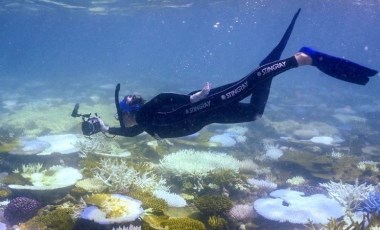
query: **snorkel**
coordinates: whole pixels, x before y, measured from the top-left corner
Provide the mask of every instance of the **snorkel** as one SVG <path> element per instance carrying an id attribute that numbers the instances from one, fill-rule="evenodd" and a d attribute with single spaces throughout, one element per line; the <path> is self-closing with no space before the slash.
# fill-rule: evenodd
<path id="1" fill-rule="evenodd" d="M 115 104 L 120 125 L 121 129 L 125 127 L 123 116 L 126 115 L 134 115 L 139 111 L 140 111 L 145 101 L 140 95 L 129 95 L 125 96 L 123 100 L 119 101 L 119 97 L 120 85 L 118 83 L 115 89 Z"/>

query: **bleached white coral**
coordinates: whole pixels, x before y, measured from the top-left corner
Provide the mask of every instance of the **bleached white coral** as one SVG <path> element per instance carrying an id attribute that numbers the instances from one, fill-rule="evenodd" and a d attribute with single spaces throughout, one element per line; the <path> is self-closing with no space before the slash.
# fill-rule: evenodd
<path id="1" fill-rule="evenodd" d="M 106 136 L 101 133 L 99 133 L 92 135 L 91 138 L 83 138 L 76 142 L 75 146 L 80 149 L 82 158 L 87 157 L 87 155 L 91 154 L 95 154 L 105 156 L 123 157 L 127 157 L 131 155 L 132 154 L 128 151 L 123 150 L 120 146 L 115 140 L 107 138 Z"/>
<path id="2" fill-rule="evenodd" d="M 301 176 L 294 176 L 294 177 L 287 179 L 286 183 L 288 183 L 292 185 L 299 185 L 305 183 L 305 179 Z"/>
<path id="3" fill-rule="evenodd" d="M 268 144 L 269 143 L 265 144 L 264 145 L 265 151 L 265 156 L 270 159 L 277 160 L 284 154 L 282 150 L 280 149 L 278 145 Z"/>
<path id="4" fill-rule="evenodd" d="M 328 192 L 330 197 L 334 198 L 336 200 L 348 210 L 356 209 L 355 208 L 359 203 L 359 202 L 368 198 L 369 194 L 375 190 L 375 186 L 371 185 L 367 185 L 366 183 L 360 184 L 359 183 L 357 178 L 354 185 L 340 182 L 338 183 L 331 181 L 328 183 L 320 183 L 320 186 L 326 188 Z"/>
<path id="5" fill-rule="evenodd" d="M 225 169 L 232 170 L 238 173 L 239 167 L 239 161 L 233 157 L 228 155 L 224 153 L 212 152 L 200 151 L 196 151 L 192 149 L 184 149 L 179 151 L 165 156 L 160 162 L 160 167 L 165 170 L 170 172 L 176 175 L 187 176 L 204 177 L 210 172 L 217 169 Z"/>
<path id="6" fill-rule="evenodd" d="M 131 224 L 132 225 L 127 226 L 129 227 L 124 226 L 122 227 L 112 228 L 112 230 L 141 230 L 141 226 L 135 226 Z"/>
<path id="7" fill-rule="evenodd" d="M 161 190 L 157 190 L 153 192 L 153 195 L 158 198 L 165 200 L 169 207 L 185 207 L 187 204 L 186 200 L 179 195 L 174 193 L 172 193 L 165 191 Z"/>
<path id="8" fill-rule="evenodd" d="M 10 188 L 15 189 L 21 189 L 42 190 L 53 189 L 57 188 L 61 188 L 73 185 L 79 180 L 82 179 L 82 174 L 77 169 L 70 167 L 64 167 L 59 165 L 53 166 L 47 169 L 42 169 L 42 165 L 27 165 L 23 167 L 23 171 L 21 174 L 24 178 L 29 180 L 32 185 L 9 185 Z"/>
<path id="9" fill-rule="evenodd" d="M 239 170 L 245 172 L 255 172 L 258 168 L 259 170 L 259 166 L 253 161 L 249 159 L 245 159 L 247 160 L 239 161 Z"/>
<path id="10" fill-rule="evenodd" d="M 43 164 L 38 163 L 36 164 L 30 164 L 24 165 L 23 163 L 22 168 L 22 173 L 26 174 L 30 174 L 37 173 L 41 172 L 43 167 Z M 13 173 L 20 173 L 20 171 L 18 168 L 14 170 Z"/>
<path id="11" fill-rule="evenodd" d="M 258 189 L 264 190 L 267 191 L 275 190 L 277 188 L 277 184 L 269 180 L 262 180 L 251 178 L 247 180 L 248 184 L 249 184 Z"/>
<path id="12" fill-rule="evenodd" d="M 375 173 L 378 173 L 379 172 L 379 168 L 377 166 L 378 162 L 370 161 L 362 161 L 357 164 L 357 168 L 361 170 L 362 171 L 369 170 Z"/>
<path id="13" fill-rule="evenodd" d="M 121 191 L 126 190 L 132 185 L 133 185 L 146 191 L 161 190 L 168 190 L 168 187 L 166 185 L 166 180 L 161 177 L 159 177 L 151 172 L 146 172 L 142 174 L 132 168 L 128 166 L 126 161 L 116 158 L 108 158 L 106 159 L 101 159 L 100 166 L 95 171 L 94 177 L 103 181 L 107 185 L 111 191 Z"/>
<path id="14" fill-rule="evenodd" d="M 144 211 L 141 206 L 142 202 L 127 196 L 118 194 L 96 194 L 89 197 L 90 200 L 87 200 L 89 204 L 81 213 L 80 218 L 90 220 L 100 224 L 104 224 L 125 223 L 134 221 L 144 215 Z M 95 201 L 102 199 L 102 202 L 96 203 L 92 203 L 91 198 L 94 197 Z"/>
<path id="15" fill-rule="evenodd" d="M 76 183 L 75 186 L 89 192 L 95 193 L 99 193 L 104 191 L 107 187 L 103 182 L 102 180 L 95 178 L 88 178 L 81 180 Z"/>
<path id="16" fill-rule="evenodd" d="M 4 210 L 10 202 L 9 200 L 3 200 L 5 201 L 1 201 L 0 204 L 0 212 L 3 212 Z"/>
<path id="17" fill-rule="evenodd" d="M 333 149 L 331 153 L 331 157 L 334 158 L 340 159 L 341 158 L 345 155 L 344 154 L 338 151 L 336 151 Z"/>

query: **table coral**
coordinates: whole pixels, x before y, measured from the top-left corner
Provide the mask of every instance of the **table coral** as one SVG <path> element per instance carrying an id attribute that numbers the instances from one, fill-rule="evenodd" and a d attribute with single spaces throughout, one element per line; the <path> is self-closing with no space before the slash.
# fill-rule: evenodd
<path id="1" fill-rule="evenodd" d="M 280 189 L 269 194 L 274 198 L 260 198 L 254 202 L 254 207 L 257 213 L 268 219 L 281 222 L 285 222 L 287 221 L 291 223 L 302 224 L 306 224 L 310 220 L 316 224 L 320 223 L 324 224 L 328 222 L 330 218 L 338 218 L 344 215 L 344 208 L 336 201 L 321 194 L 317 194 L 310 196 L 303 196 L 304 194 L 300 192 L 290 190 Z"/>
<path id="2" fill-rule="evenodd" d="M 12 189 L 21 189 L 40 190 L 44 190 L 60 188 L 67 187 L 75 184 L 77 180 L 82 179 L 82 174 L 77 169 L 70 167 L 57 166 L 53 166 L 47 169 L 42 169 L 42 164 L 28 164 L 23 166 L 21 174 L 25 179 L 29 180 L 32 185 L 26 185 L 12 184 L 8 186 Z"/>
<path id="3" fill-rule="evenodd" d="M 118 223 L 131 222 L 143 215 L 144 211 L 141 206 L 142 202 L 134 199 L 130 197 L 117 194 L 95 194 L 86 198 L 87 205 L 96 205 L 86 207 L 81 214 L 81 218 L 94 221 L 100 224 L 107 224 Z"/>

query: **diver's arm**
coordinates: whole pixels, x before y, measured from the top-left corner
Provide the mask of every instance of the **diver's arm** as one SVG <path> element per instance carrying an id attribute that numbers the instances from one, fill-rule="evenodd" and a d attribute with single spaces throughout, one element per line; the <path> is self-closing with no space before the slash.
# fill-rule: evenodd
<path id="1" fill-rule="evenodd" d="M 98 119 L 100 126 L 100 130 L 105 133 L 110 133 L 108 134 L 115 135 L 129 137 L 133 137 L 138 135 L 144 132 L 144 128 L 140 127 L 142 126 L 137 125 L 130 127 L 127 128 L 123 127 L 110 127 L 105 124 L 102 119 L 98 118 Z"/>
<path id="2" fill-rule="evenodd" d="M 144 130 L 141 126 L 137 125 L 127 128 L 115 127 L 109 127 L 107 131 L 109 134 L 113 135 L 129 137 L 133 137 L 138 135 L 145 131 Z"/>

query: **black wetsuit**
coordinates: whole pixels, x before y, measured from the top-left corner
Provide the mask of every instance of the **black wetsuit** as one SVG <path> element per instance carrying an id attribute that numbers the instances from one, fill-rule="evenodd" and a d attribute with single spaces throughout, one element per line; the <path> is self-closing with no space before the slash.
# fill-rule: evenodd
<path id="1" fill-rule="evenodd" d="M 124 127 L 119 107 L 118 110 L 121 127 L 116 127 L 108 129 L 110 134 L 132 137 L 137 135 L 145 131 L 154 137 L 163 138 L 177 137 L 190 135 L 198 131 L 208 124 L 215 123 L 236 123 L 253 121 L 263 114 L 270 90 L 272 78 L 277 75 L 283 72 L 298 66 L 295 56 L 283 60 L 279 60 L 282 53 L 287 43 L 300 10 L 298 10 L 282 38 L 280 42 L 264 60 L 260 63 L 260 67 L 255 70 L 243 78 L 235 82 L 226 85 L 211 89 L 207 97 L 195 103 L 190 103 L 190 95 L 197 91 L 193 92 L 188 95 L 169 93 L 163 93 L 158 95 L 143 105 L 136 115 L 136 120 L 138 125 L 128 128 Z M 240 101 L 250 96 L 250 103 L 241 103 Z M 118 106 L 118 95 L 117 93 L 116 105 Z"/>

